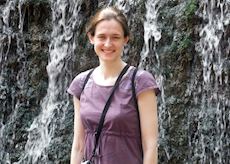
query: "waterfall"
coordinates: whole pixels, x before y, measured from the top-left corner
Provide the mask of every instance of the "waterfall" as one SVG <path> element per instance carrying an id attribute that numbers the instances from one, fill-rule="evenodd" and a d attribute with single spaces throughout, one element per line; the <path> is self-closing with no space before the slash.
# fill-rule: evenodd
<path id="1" fill-rule="evenodd" d="M 56 133 L 62 125 L 65 118 L 65 113 L 69 104 L 69 97 L 66 90 L 68 84 L 67 73 L 68 71 L 66 67 L 67 59 L 74 55 L 75 43 L 74 33 L 76 28 L 80 22 L 78 18 L 78 14 L 80 10 L 81 2 L 80 0 L 79 1 L 57 0 L 59 1 L 50 1 L 51 5 L 52 13 L 52 21 L 53 25 L 51 37 L 51 42 L 49 48 L 49 61 L 47 67 L 48 78 L 49 76 L 47 94 L 44 98 L 41 104 L 41 111 L 39 115 L 35 118 L 29 129 L 27 129 L 29 133 L 27 142 L 25 146 L 25 150 L 21 156 L 19 163 L 48 163 L 50 159 L 48 157 L 49 147 L 54 144 L 58 144 L 52 141 Z"/>
<path id="2" fill-rule="evenodd" d="M 196 44 L 196 49 L 199 54 L 199 58 L 201 61 L 202 68 L 197 68 L 196 74 L 193 74 L 191 78 L 191 83 L 189 87 L 189 92 L 193 97 L 194 103 L 193 107 L 191 107 L 189 115 L 189 141 L 190 151 L 188 163 L 216 163 L 221 164 L 230 162 L 230 151 L 229 147 L 230 143 L 230 133 L 229 129 L 230 115 L 230 103 L 229 99 L 230 97 L 229 90 L 230 86 L 229 79 L 230 72 L 229 67 L 229 61 L 230 39 L 226 37 L 227 28 L 230 22 L 230 4 L 229 0 L 209 0 L 211 1 L 203 0 L 200 3 L 200 7 L 196 14 L 202 19 L 202 24 L 197 29 L 200 36 L 200 41 Z"/>
<path id="3" fill-rule="evenodd" d="M 25 41 L 23 35 L 24 12 L 23 14 L 21 8 L 24 2 L 23 0 L 7 0 L 4 7 L 0 6 L 0 31 L 1 29 L 0 38 L 0 103 L 0 112 L 1 110 L 0 119 L 0 143 L 1 147 L 0 152 L 0 163 L 10 163 L 10 154 L 5 151 L 5 147 L 2 146 L 5 145 L 12 146 L 17 137 L 15 133 L 12 129 L 16 129 L 17 125 L 17 116 L 19 111 L 22 106 L 26 106 L 26 103 L 22 103 L 20 99 L 16 97 L 25 93 L 28 87 L 27 77 L 27 63 L 26 61 L 27 55 L 25 47 Z M 13 70 L 6 66 L 7 61 L 9 60 L 13 63 L 15 59 L 11 57 L 16 55 L 16 61 L 19 63 L 17 72 L 14 72 L 16 76 L 12 77 Z M 19 20 L 17 24 L 12 23 L 12 13 L 21 15 Z M 14 79 L 15 87 L 9 88 L 12 82 L 8 78 Z M 8 99 L 10 99 L 10 103 L 8 105 L 6 101 Z M 12 52 L 12 48 L 15 48 L 15 52 Z"/>
<path id="4" fill-rule="evenodd" d="M 0 5 L 0 164 L 9 164 L 68 163 L 72 140 L 73 114 L 71 98 L 66 92 L 67 87 L 77 72 L 83 71 L 98 64 L 92 48 L 82 33 L 85 22 L 94 12 L 97 8 L 103 5 L 115 5 L 125 13 L 130 24 L 131 32 L 134 37 L 125 48 L 124 59 L 134 64 L 140 61 L 139 67 L 147 70 L 153 74 L 161 88 L 161 93 L 158 98 L 159 134 L 159 163 L 184 163 L 191 164 L 195 163 L 226 164 L 230 163 L 230 109 L 230 81 L 230 41 L 229 37 L 230 17 L 230 0 L 191 0 L 187 1 L 155 0 L 106 0 L 102 1 L 64 0 L 1 0 Z M 185 45 L 188 37 L 191 44 Z M 40 14 L 44 11 L 44 15 L 38 16 L 33 14 Z M 195 16 L 190 10 L 196 10 Z M 44 42 L 45 46 L 38 47 Z M 183 52 L 178 50 L 182 46 Z M 34 20 L 42 18 L 38 22 Z"/>
<path id="5" fill-rule="evenodd" d="M 160 102 L 158 106 L 159 128 L 159 140 L 158 144 L 159 146 L 163 144 L 165 146 L 162 146 L 168 160 L 170 156 L 169 148 L 166 143 L 167 141 L 167 137 L 165 129 L 163 126 L 163 124 L 167 125 L 170 121 L 170 114 L 166 107 L 164 89 L 164 76 L 161 71 L 160 72 L 162 66 L 159 58 L 159 54 L 157 52 L 157 43 L 161 38 L 161 32 L 157 22 L 158 14 L 160 7 L 160 0 L 147 0 L 146 4 L 145 2 L 146 12 L 145 17 L 146 19 L 144 23 L 144 46 L 141 53 L 141 59 L 139 67 L 144 68 L 149 71 L 153 73 L 159 85 L 161 90 L 161 94 L 158 100 Z"/>
<path id="6" fill-rule="evenodd" d="M 116 1 L 115 2 L 115 6 L 116 6 L 125 13 L 126 13 L 130 10 L 130 6 L 135 4 L 134 3 L 132 0 L 127 0 L 129 1 L 125 0 L 118 0 Z"/>

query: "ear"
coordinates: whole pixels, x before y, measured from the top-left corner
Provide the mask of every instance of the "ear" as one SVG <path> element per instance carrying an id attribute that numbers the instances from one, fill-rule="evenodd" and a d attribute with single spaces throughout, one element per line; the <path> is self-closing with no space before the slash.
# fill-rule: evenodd
<path id="1" fill-rule="evenodd" d="M 127 44 L 129 40 L 129 37 L 128 36 L 124 38 L 124 43 Z"/>
<path id="2" fill-rule="evenodd" d="M 91 44 L 94 44 L 94 36 L 92 36 L 88 31 L 87 35 Z"/>

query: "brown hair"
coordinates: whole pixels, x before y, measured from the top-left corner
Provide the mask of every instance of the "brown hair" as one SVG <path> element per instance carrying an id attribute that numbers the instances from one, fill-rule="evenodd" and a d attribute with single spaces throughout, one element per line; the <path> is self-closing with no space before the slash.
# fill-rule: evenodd
<path id="1" fill-rule="evenodd" d="M 112 6 L 103 8 L 96 12 L 96 14 L 90 19 L 89 23 L 86 28 L 86 33 L 90 33 L 93 37 L 95 34 L 95 30 L 98 23 L 104 20 L 109 20 L 114 19 L 121 24 L 122 28 L 124 32 L 124 37 L 126 37 L 130 35 L 130 33 L 126 17 L 124 15 L 121 10 L 120 10 L 113 6 L 111 7 Z"/>

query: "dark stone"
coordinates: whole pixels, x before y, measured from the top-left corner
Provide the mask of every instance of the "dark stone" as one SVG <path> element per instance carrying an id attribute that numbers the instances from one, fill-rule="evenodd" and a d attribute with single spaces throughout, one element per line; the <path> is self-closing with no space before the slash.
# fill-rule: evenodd
<path id="1" fill-rule="evenodd" d="M 4 5 L 6 2 L 6 0 L 0 0 L 0 5 Z"/>
<path id="2" fill-rule="evenodd" d="M 198 0 L 165 0 L 159 2 L 159 9 L 157 22 L 162 36 L 159 42 L 154 42 L 154 38 L 150 38 L 150 51 L 145 61 L 141 61 L 141 54 L 144 43 L 144 31 L 143 22 L 145 21 L 146 1 L 137 1 L 133 2 L 125 1 L 121 2 L 123 7 L 127 5 L 128 9 L 125 13 L 129 21 L 129 25 L 131 29 L 131 36 L 123 57 L 125 61 L 132 65 L 138 66 L 142 62 L 149 71 L 154 74 L 160 73 L 164 79 L 164 88 L 165 114 L 159 119 L 161 122 L 161 128 L 164 132 L 164 138 L 160 138 L 159 153 L 159 163 L 168 163 L 172 164 L 189 163 L 202 163 L 201 159 L 195 156 L 194 150 L 197 146 L 195 142 L 201 140 L 200 133 L 206 137 L 204 142 L 205 146 L 205 152 L 212 163 L 219 163 L 215 159 L 219 154 L 212 154 L 211 140 L 208 140 L 218 132 L 220 136 L 230 137 L 229 132 L 226 131 L 222 133 L 216 126 L 217 120 L 221 121 L 225 120 L 225 124 L 221 128 L 226 130 L 230 123 L 228 111 L 230 103 L 220 104 L 223 110 L 219 115 L 212 111 L 210 114 L 204 113 L 204 118 L 199 115 L 201 106 L 209 100 L 202 100 L 203 96 L 210 94 L 210 90 L 204 93 L 196 91 L 199 89 L 205 89 L 202 84 L 203 78 L 203 73 L 202 58 L 195 49 L 196 45 L 200 38 L 199 33 L 196 29 L 196 27 L 207 22 L 200 17 L 197 13 L 200 9 Z M 12 163 L 17 162 L 24 152 L 29 133 L 27 130 L 31 125 L 36 117 L 41 113 L 41 105 L 47 93 L 49 78 L 46 68 L 49 61 L 49 51 L 51 39 L 52 23 L 52 10 L 51 2 L 47 0 L 34 0 L 32 1 L 26 1 L 21 7 L 23 19 L 23 30 L 19 29 L 19 8 L 11 9 L 9 19 L 9 29 L 3 33 L 3 19 L 0 14 L 0 38 L 1 58 L 0 63 L 1 67 L 0 78 L 0 130 L 4 129 L 0 138 L 0 144 L 4 147 L 0 151 L 0 163 L 4 163 L 9 155 L 9 159 Z M 54 164 L 52 163 L 64 164 L 69 163 L 73 132 L 73 105 L 70 97 L 63 98 L 67 85 L 78 73 L 97 66 L 98 64 L 98 59 L 85 33 L 85 26 L 90 17 L 101 7 L 108 4 L 113 5 L 116 1 L 100 0 L 84 0 L 81 5 L 79 16 L 79 24 L 72 27 L 74 31 L 73 37 L 64 43 L 75 43 L 75 49 L 69 48 L 68 52 L 69 56 L 64 59 L 63 72 L 55 78 L 58 82 L 58 85 L 64 93 L 57 94 L 55 98 L 62 103 L 56 106 L 50 123 L 48 129 L 54 128 L 54 135 L 49 146 L 44 149 L 44 153 L 39 159 L 40 163 Z M 229 49 L 230 25 L 224 25 L 226 30 L 220 41 L 220 46 L 225 60 L 223 64 L 223 71 L 221 75 L 217 80 L 223 80 L 230 79 L 230 56 Z M 218 94 L 224 93 L 223 97 L 230 97 L 229 84 L 224 83 L 218 87 Z M 223 163 L 227 163 L 225 157 L 229 156 L 228 144 L 227 140 L 222 139 L 223 147 Z M 67 5 L 66 10 L 66 21 L 72 16 L 71 6 Z M 1 9 L 6 2 L 5 0 L 0 0 Z M 206 124 L 209 128 L 200 128 L 202 124 Z M 57 32 L 59 34 L 63 32 L 64 27 Z M 215 8 L 214 13 L 219 12 L 219 8 Z M 159 96 L 159 106 L 163 102 Z M 160 60 L 160 67 L 155 66 Z M 70 99 L 70 106 L 66 101 Z M 26 159 L 22 162 L 31 162 Z M 155 57 L 157 52 L 159 59 Z M 195 104 L 194 99 L 198 99 Z M 199 154 L 201 150 L 197 148 Z M 213 88 L 217 87 L 212 84 Z M 67 103 L 68 107 L 64 107 Z"/>

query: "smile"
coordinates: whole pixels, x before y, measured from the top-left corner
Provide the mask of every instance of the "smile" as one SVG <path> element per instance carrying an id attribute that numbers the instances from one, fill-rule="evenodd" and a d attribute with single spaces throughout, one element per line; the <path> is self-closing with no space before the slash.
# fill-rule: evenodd
<path id="1" fill-rule="evenodd" d="M 113 50 L 101 50 L 105 53 L 113 53 L 115 51 Z"/>

